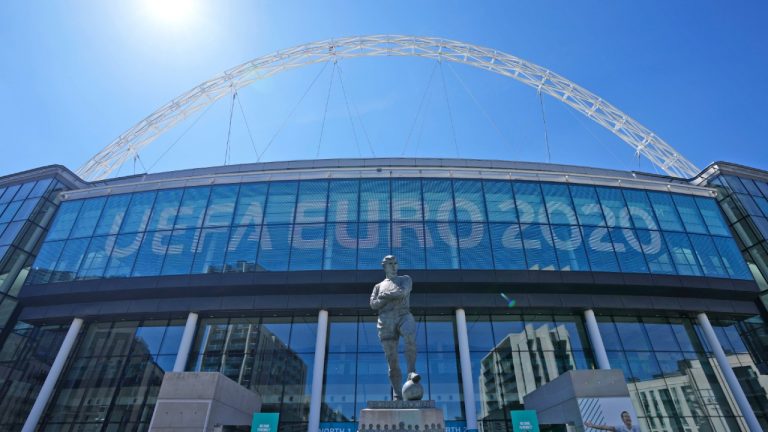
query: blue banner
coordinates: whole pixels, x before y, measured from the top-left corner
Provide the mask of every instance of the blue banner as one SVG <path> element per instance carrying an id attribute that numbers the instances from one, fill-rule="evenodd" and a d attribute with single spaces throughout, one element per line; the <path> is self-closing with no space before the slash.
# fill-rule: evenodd
<path id="1" fill-rule="evenodd" d="M 279 418 L 279 413 L 254 413 L 252 423 L 251 432 L 277 432 L 278 428 Z"/>
<path id="2" fill-rule="evenodd" d="M 530 410 L 514 410 L 510 412 L 513 432 L 540 432 L 538 420 L 536 413 L 536 411 Z"/>

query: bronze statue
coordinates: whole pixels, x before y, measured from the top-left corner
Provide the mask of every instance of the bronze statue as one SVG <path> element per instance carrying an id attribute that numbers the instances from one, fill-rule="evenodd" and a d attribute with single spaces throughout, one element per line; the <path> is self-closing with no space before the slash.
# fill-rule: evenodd
<path id="1" fill-rule="evenodd" d="M 412 279 L 406 275 L 399 276 L 397 258 L 392 255 L 386 255 L 381 262 L 385 272 L 386 278 L 375 286 L 371 295 L 370 302 L 370 307 L 378 312 L 377 330 L 388 364 L 388 374 L 393 390 L 395 400 L 402 400 L 404 388 L 406 400 L 419 400 L 423 395 L 423 389 L 419 383 L 420 377 L 415 371 L 417 349 L 416 344 L 416 323 L 409 309 L 410 294 L 412 289 Z M 402 387 L 402 373 L 399 366 L 398 353 L 399 337 L 404 338 L 408 378 L 406 385 Z"/>

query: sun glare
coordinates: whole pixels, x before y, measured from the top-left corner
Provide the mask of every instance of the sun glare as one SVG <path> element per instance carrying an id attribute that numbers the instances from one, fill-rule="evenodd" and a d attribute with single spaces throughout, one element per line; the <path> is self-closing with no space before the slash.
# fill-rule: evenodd
<path id="1" fill-rule="evenodd" d="M 193 0 L 145 0 L 145 9 L 149 17 L 161 23 L 176 26 L 183 26 L 188 24 L 194 19 L 197 14 L 197 1 Z"/>

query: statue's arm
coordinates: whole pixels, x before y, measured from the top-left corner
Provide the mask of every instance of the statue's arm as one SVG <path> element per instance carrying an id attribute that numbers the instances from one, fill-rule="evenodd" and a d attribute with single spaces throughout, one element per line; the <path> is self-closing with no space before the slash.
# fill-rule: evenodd
<path id="1" fill-rule="evenodd" d="M 413 286 L 412 280 L 409 275 L 405 275 L 406 281 L 404 284 L 403 291 L 404 289 L 404 295 L 410 295 L 410 294 L 412 290 L 412 284 Z"/>
<path id="2" fill-rule="evenodd" d="M 374 288 L 370 298 L 370 307 L 374 310 L 378 310 L 383 306 L 384 302 L 384 301 L 379 298 L 379 285 L 377 284 Z"/>

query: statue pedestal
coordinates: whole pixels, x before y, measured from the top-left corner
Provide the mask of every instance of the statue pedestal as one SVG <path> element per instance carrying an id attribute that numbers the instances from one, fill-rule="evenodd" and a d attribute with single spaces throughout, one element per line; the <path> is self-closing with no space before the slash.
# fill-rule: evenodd
<path id="1" fill-rule="evenodd" d="M 428 400 L 426 401 L 368 401 L 367 407 L 361 410 L 358 423 L 358 432 L 445 432 L 444 414 L 441 408 L 435 408 L 435 401 Z"/>

